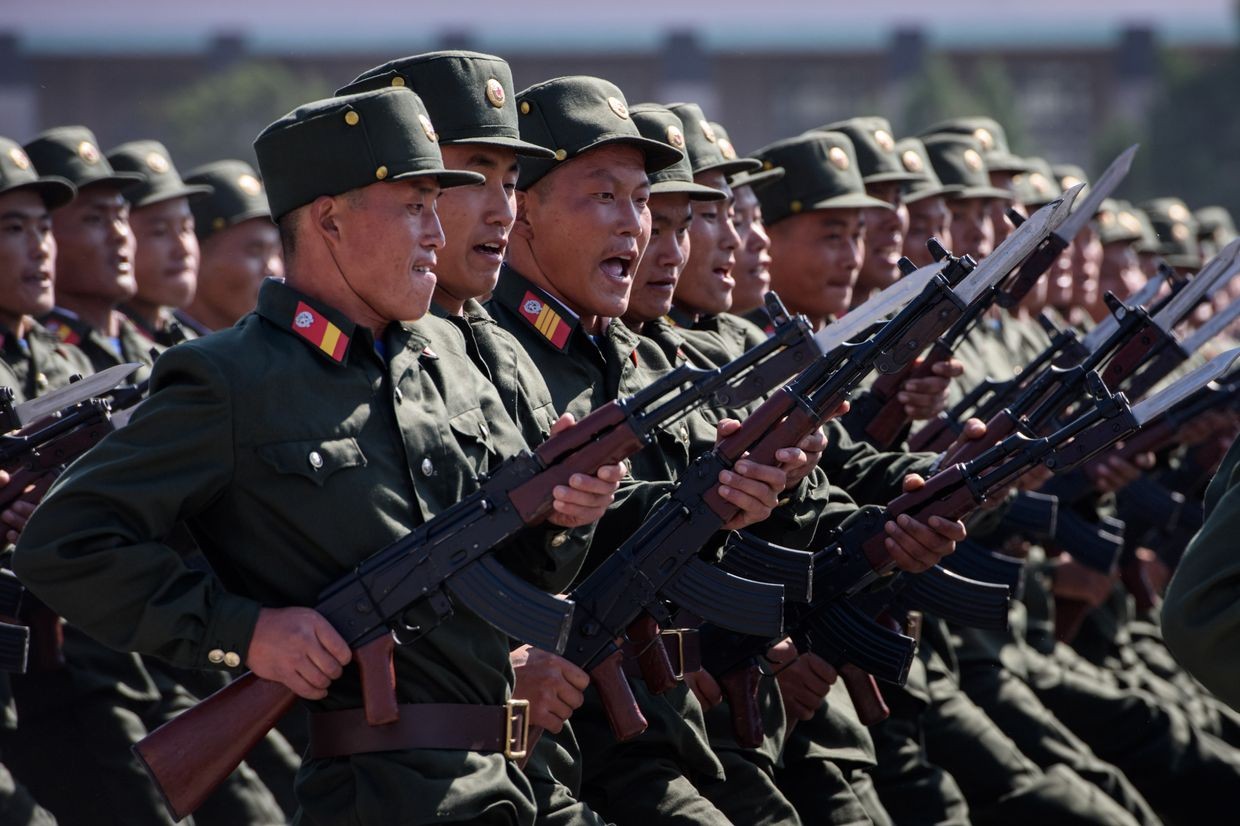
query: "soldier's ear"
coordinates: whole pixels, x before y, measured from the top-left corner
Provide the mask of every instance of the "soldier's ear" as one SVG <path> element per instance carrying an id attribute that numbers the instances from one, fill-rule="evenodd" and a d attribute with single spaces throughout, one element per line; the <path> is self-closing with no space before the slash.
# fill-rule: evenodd
<path id="1" fill-rule="evenodd" d="M 340 230 L 339 221 L 341 204 L 340 199 L 330 196 L 319 196 L 310 205 L 310 225 L 326 239 L 336 243 L 340 242 Z"/>
<path id="2" fill-rule="evenodd" d="M 512 232 L 528 242 L 533 239 L 533 228 L 529 219 L 530 197 L 526 191 L 517 190 L 516 195 L 516 216 Z"/>

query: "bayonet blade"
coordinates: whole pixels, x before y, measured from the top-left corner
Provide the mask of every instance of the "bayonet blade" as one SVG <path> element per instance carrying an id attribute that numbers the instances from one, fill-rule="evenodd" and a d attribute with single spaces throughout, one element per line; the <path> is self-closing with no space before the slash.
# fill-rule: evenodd
<path id="1" fill-rule="evenodd" d="M 1058 223 L 1068 215 L 1072 201 L 1080 189 L 1079 184 L 1062 198 L 1044 205 L 1005 238 L 954 290 L 955 294 L 967 307 L 980 295 L 1019 266 L 1032 254 Z"/>
<path id="2" fill-rule="evenodd" d="M 1200 299 L 1210 293 L 1216 286 L 1226 284 L 1236 272 L 1236 260 L 1240 252 L 1240 239 L 1236 239 L 1229 244 L 1199 271 L 1197 275 L 1172 298 L 1163 309 L 1154 316 L 1153 322 L 1163 330 L 1170 333 L 1173 327 L 1196 306 Z"/>
<path id="3" fill-rule="evenodd" d="M 1240 347 L 1236 347 L 1215 357 L 1205 364 L 1190 372 L 1159 392 L 1132 407 L 1131 412 L 1138 424 L 1142 425 L 1164 412 L 1179 404 L 1212 381 L 1228 373 L 1231 369 L 1233 364 L 1240 356 Z"/>
<path id="4" fill-rule="evenodd" d="M 1119 155 L 1096 181 L 1089 186 L 1089 193 L 1082 200 L 1079 206 L 1059 226 L 1055 231 L 1059 238 L 1068 242 L 1073 240 L 1086 223 L 1092 220 L 1103 200 L 1113 192 L 1128 174 L 1139 145 L 1134 144 Z"/>
<path id="5" fill-rule="evenodd" d="M 43 418 L 57 411 L 110 391 L 119 385 L 141 365 L 137 363 L 127 363 L 108 368 L 39 397 L 16 406 L 13 411 L 21 425 L 26 425 Z"/>
<path id="6" fill-rule="evenodd" d="M 922 291 L 932 278 L 946 266 L 946 260 L 919 269 L 899 280 L 847 313 L 840 319 L 828 325 L 816 334 L 815 338 L 824 353 L 828 353 L 843 343 L 859 335 L 876 322 L 901 309 Z"/>
<path id="7" fill-rule="evenodd" d="M 1192 354 L 1225 329 L 1240 316 L 1240 300 L 1235 300 L 1222 311 L 1213 315 L 1206 323 L 1184 339 L 1180 346 L 1186 354 Z"/>
<path id="8" fill-rule="evenodd" d="M 1109 314 L 1086 334 L 1080 342 L 1086 352 L 1093 352 L 1117 330 L 1119 325 L 1119 320 L 1114 314 Z M 1123 301 L 1128 307 L 1149 307 L 1157 296 L 1167 277 L 1165 271 L 1159 270 L 1139 291 Z"/>

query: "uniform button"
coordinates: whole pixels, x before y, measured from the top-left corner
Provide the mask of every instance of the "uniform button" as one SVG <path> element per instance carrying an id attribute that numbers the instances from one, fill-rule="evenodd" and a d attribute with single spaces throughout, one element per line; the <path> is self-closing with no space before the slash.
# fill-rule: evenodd
<path id="1" fill-rule="evenodd" d="M 38 389 L 45 389 L 48 385 L 48 380 L 45 374 L 40 372 L 35 375 L 35 384 Z"/>
<path id="2" fill-rule="evenodd" d="M 318 451 L 311 451 L 308 455 L 308 461 L 311 467 L 316 470 L 321 468 L 323 465 L 323 459 L 321 455 Z"/>
<path id="3" fill-rule="evenodd" d="M 213 649 L 207 654 L 207 659 L 214 664 L 219 664 L 224 661 L 225 655 L 221 649 Z"/>
<path id="4" fill-rule="evenodd" d="M 689 439 L 689 433 L 686 425 L 682 425 L 680 429 L 680 438 L 687 442 Z"/>
<path id="5" fill-rule="evenodd" d="M 480 425 L 480 429 L 481 433 L 484 438 L 489 436 L 489 429 L 486 423 L 482 422 Z"/>
<path id="6" fill-rule="evenodd" d="M 426 476 L 431 476 L 435 470 L 432 461 L 428 458 L 424 458 L 421 464 L 421 471 Z"/>
<path id="7" fill-rule="evenodd" d="M 565 530 L 554 535 L 550 541 L 551 547 L 558 548 L 565 544 L 568 538 L 568 534 Z"/>
<path id="8" fill-rule="evenodd" d="M 397 406 L 403 402 L 403 395 L 402 391 L 398 387 L 394 391 L 394 399 Z"/>
<path id="9" fill-rule="evenodd" d="M 230 668 L 237 668 L 241 663 L 241 659 L 237 653 L 229 651 L 224 655 L 223 660 L 225 665 Z"/>

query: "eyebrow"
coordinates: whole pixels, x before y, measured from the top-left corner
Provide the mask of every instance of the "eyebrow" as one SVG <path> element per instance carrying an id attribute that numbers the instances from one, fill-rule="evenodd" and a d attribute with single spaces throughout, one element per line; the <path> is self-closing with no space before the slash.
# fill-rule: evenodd
<path id="1" fill-rule="evenodd" d="M 50 216 L 50 213 L 46 211 L 40 212 L 30 212 L 19 210 L 11 210 L 0 215 L 0 220 L 39 220 Z"/>

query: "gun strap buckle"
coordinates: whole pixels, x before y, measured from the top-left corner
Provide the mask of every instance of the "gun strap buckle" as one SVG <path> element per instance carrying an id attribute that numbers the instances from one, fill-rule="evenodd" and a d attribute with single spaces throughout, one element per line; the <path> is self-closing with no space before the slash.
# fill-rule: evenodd
<path id="1" fill-rule="evenodd" d="M 701 670 L 701 657 L 699 632 L 697 628 L 673 628 L 661 630 L 661 635 L 667 648 L 673 667 L 674 675 L 677 680 L 683 680 L 685 674 Z M 668 645 L 668 638 L 675 638 L 675 646 Z"/>
<path id="2" fill-rule="evenodd" d="M 507 759 L 517 760 L 525 757 L 527 752 L 529 725 L 529 702 L 525 700 L 510 699 L 505 705 L 505 731 L 504 754 Z"/>

